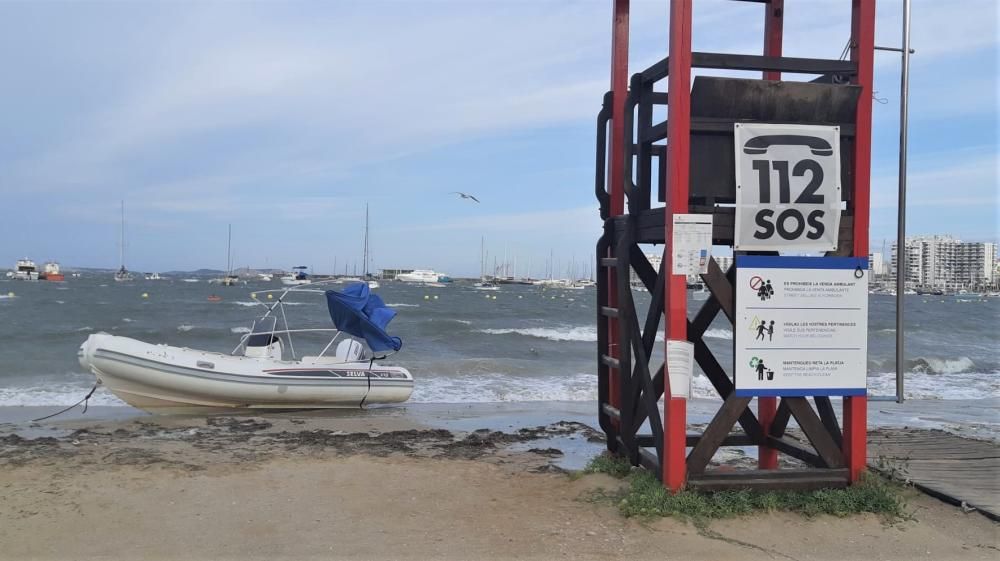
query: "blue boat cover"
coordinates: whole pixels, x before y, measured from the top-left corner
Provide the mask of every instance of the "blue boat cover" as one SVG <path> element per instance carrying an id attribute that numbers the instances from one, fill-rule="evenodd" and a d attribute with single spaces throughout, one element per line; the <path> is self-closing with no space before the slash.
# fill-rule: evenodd
<path id="1" fill-rule="evenodd" d="M 363 338 L 373 352 L 399 351 L 402 346 L 402 340 L 398 337 L 390 336 L 385 330 L 388 324 L 395 316 L 397 312 L 387 307 L 379 296 L 370 292 L 370 288 L 366 282 L 349 284 L 342 292 L 327 289 L 325 293 L 331 318 L 337 329 L 354 336 Z"/>

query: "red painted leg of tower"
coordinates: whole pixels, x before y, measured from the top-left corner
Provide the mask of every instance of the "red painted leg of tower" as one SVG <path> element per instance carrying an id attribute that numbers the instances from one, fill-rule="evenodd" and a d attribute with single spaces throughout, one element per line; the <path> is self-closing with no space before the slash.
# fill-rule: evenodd
<path id="1" fill-rule="evenodd" d="M 875 0 L 852 0 L 852 39 L 851 60 L 857 64 L 858 71 L 854 83 L 860 86 L 856 118 L 856 132 L 854 152 L 855 170 L 851 206 L 854 213 L 853 242 L 853 256 L 868 257 L 869 241 L 872 102 L 875 11 Z M 866 465 L 867 413 L 867 397 L 846 397 L 844 401 L 844 453 L 852 482 L 857 481 Z"/>
<path id="2" fill-rule="evenodd" d="M 776 413 L 776 405 L 777 399 L 773 397 L 758 397 L 758 416 L 762 429 L 763 434 L 766 435 L 770 432 L 770 428 Z M 758 447 L 758 467 L 761 469 L 778 469 L 778 453 L 776 449 L 763 445 Z"/>
<path id="3" fill-rule="evenodd" d="M 664 435 L 665 441 L 663 471 L 662 477 L 664 485 L 674 493 L 684 487 L 686 479 L 686 399 L 680 398 L 670 398 L 665 400 L 665 419 Z"/>
<path id="4" fill-rule="evenodd" d="M 625 139 L 624 116 L 624 107 L 628 84 L 629 1 L 630 0 L 614 0 L 611 82 L 613 97 L 611 132 L 610 185 L 610 208 L 612 217 L 624 214 L 624 143 Z M 609 400 L 612 406 L 620 410 L 621 406 L 619 370 L 610 368 L 609 391 Z M 609 355 L 620 358 L 618 325 L 618 321 L 610 318 L 604 321 L 609 321 Z M 609 306 L 618 308 L 618 285 L 615 273 L 612 269 L 609 273 Z"/>
<path id="5" fill-rule="evenodd" d="M 665 212 L 665 239 L 669 249 L 673 243 L 673 214 L 688 213 L 690 158 L 690 105 L 692 0 L 670 0 L 669 43 L 667 176 L 667 202 Z M 665 385 L 664 437 L 663 482 L 673 492 L 679 491 L 686 481 L 686 399 L 670 397 L 669 371 Z M 687 340 L 686 281 L 685 276 L 672 274 L 672 266 L 668 261 L 666 268 L 670 273 L 665 288 L 665 340 Z M 672 253 L 668 250 L 665 257 L 669 258 Z"/>
<path id="6" fill-rule="evenodd" d="M 782 56 L 784 0 L 770 0 L 765 7 L 764 42 L 763 55 L 768 56 Z M 772 397 L 757 397 L 758 417 L 762 427 L 764 435 L 768 434 L 776 412 L 777 399 Z M 758 468 L 763 469 L 778 469 L 778 452 L 773 448 L 764 445 L 758 447 Z M 776 71 L 767 71 L 763 73 L 764 80 L 781 80 L 781 73 Z"/>

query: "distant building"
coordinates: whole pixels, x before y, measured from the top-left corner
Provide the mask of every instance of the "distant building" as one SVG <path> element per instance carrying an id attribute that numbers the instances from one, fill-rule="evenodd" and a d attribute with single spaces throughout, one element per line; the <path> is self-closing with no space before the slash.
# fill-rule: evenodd
<path id="1" fill-rule="evenodd" d="M 994 284 L 997 280 L 995 276 L 997 267 L 997 244 L 990 242 L 963 242 L 951 236 L 939 236 L 906 237 L 904 248 L 906 259 L 905 280 L 907 285 L 913 287 L 939 288 L 948 290 L 984 287 Z M 892 245 L 892 272 L 897 271 L 897 243 Z"/>
<path id="2" fill-rule="evenodd" d="M 887 276 L 889 273 L 889 269 L 884 260 L 884 255 L 880 252 L 871 252 L 868 257 L 869 263 L 869 270 L 872 276 L 879 278 Z"/>

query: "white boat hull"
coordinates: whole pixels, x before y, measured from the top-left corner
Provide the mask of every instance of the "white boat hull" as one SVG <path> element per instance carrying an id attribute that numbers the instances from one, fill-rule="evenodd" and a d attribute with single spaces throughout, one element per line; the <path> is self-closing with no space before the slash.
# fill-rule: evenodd
<path id="1" fill-rule="evenodd" d="M 371 404 L 404 402 L 411 396 L 413 385 L 412 376 L 404 368 L 383 366 L 367 362 L 344 362 L 332 357 L 305 357 L 300 361 L 284 361 L 267 358 L 251 358 L 162 345 L 153 345 L 129 338 L 100 333 L 89 336 L 79 350 L 80 363 L 97 377 L 99 382 L 128 404 L 155 413 L 189 413 L 221 408 L 304 409 L 321 408 L 356 408 Z"/>

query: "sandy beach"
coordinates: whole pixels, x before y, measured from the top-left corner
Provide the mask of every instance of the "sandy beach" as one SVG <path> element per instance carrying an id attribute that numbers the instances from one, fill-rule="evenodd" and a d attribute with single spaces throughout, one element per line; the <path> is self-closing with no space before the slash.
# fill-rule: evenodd
<path id="1" fill-rule="evenodd" d="M 701 526 L 674 519 L 627 519 L 611 503 L 589 500 L 597 488 L 612 494 L 623 483 L 601 474 L 572 478 L 566 472 L 603 447 L 600 433 L 575 420 L 550 420 L 556 412 L 540 410 L 519 417 L 508 408 L 488 415 L 480 408 L 435 409 L 207 417 L 129 416 L 125 411 L 43 425 L 5 424 L 0 439 L 0 559 L 605 559 L 628 556 L 680 559 L 994 559 L 1000 550 L 1000 527 L 977 513 L 967 513 L 911 490 L 907 498 L 914 519 L 889 525 L 877 516 L 804 518 L 790 513 L 717 521 Z"/>

